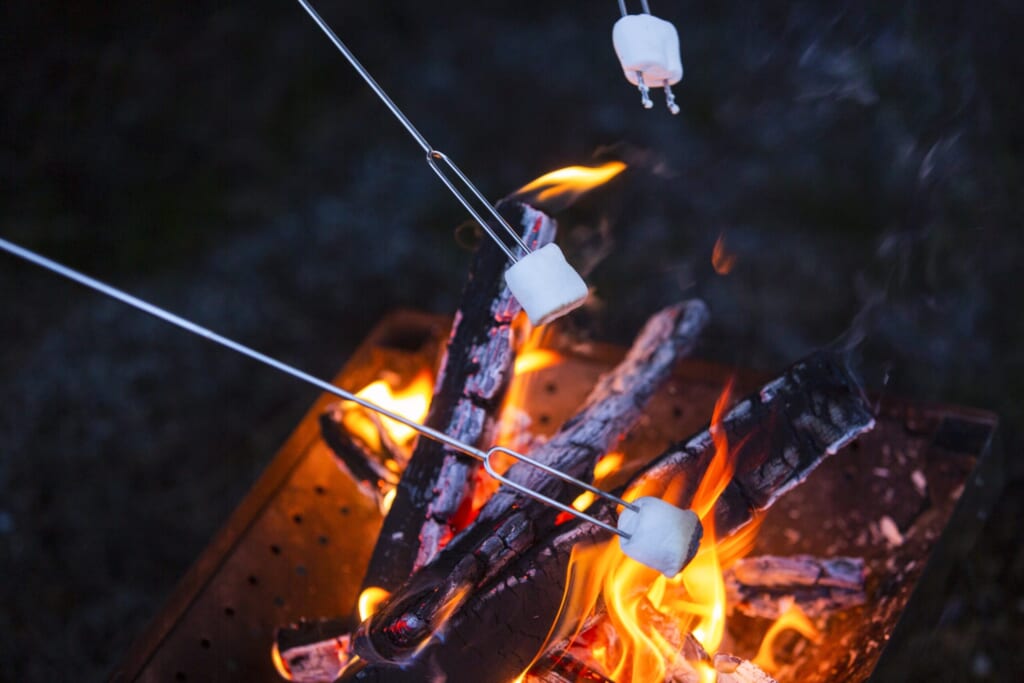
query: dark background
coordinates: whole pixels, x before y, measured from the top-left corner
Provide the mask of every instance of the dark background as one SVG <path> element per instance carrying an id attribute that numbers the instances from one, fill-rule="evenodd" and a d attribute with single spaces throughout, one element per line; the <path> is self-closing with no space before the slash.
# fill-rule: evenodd
<path id="1" fill-rule="evenodd" d="M 624 343 L 656 307 L 685 296 L 704 296 L 714 316 L 700 356 L 771 371 L 836 338 L 851 346 L 869 386 L 898 395 L 988 408 L 999 413 L 1012 477 L 974 557 L 955 570 L 931 661 L 921 663 L 933 680 L 1008 680 L 1024 669 L 1024 557 L 1016 524 L 1024 512 L 1020 430 L 1024 413 L 1024 360 L 1018 277 L 1021 270 L 1022 12 L 1015 2 L 652 2 L 654 11 L 678 25 L 687 75 L 676 90 L 683 112 L 645 111 L 622 76 L 609 39 L 618 10 L 613 2 L 323 2 L 322 12 L 433 143 L 453 156 L 489 196 L 497 198 L 554 167 L 621 157 L 632 165 L 626 174 L 562 215 L 561 240 L 572 261 L 588 266 L 597 301 L 569 323 L 601 339 Z M 398 306 L 452 312 L 474 235 L 461 210 L 427 169 L 417 148 L 293 2 L 27 2 L 16 0 L 0 7 L 0 233 L 327 378 L 333 374 L 376 319 Z M 100 680 L 109 672 L 314 399 L 315 391 L 4 255 L 0 267 L 0 681 Z M 718 277 L 710 267 L 711 246 L 721 233 L 738 261 L 732 276 Z"/>

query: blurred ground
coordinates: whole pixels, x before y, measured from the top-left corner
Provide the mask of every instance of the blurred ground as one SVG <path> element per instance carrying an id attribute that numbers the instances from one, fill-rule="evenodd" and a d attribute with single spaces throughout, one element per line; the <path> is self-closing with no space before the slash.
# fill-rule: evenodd
<path id="1" fill-rule="evenodd" d="M 700 353 L 727 363 L 773 370 L 838 337 L 852 346 L 870 385 L 900 395 L 990 408 L 1000 414 L 1011 479 L 973 559 L 955 572 L 932 660 L 921 664 L 929 680 L 1006 680 L 1024 670 L 1024 558 L 1017 523 L 1024 513 L 1020 428 L 1024 414 L 1024 358 L 1018 282 L 1021 242 L 1022 9 L 1015 3 L 651 3 L 680 29 L 687 76 L 676 90 L 683 113 L 645 112 L 620 73 L 608 37 L 618 11 L 615 2 L 321 3 L 324 14 L 432 142 L 450 154 L 494 198 L 557 166 L 622 157 L 632 169 L 563 215 L 562 241 L 572 261 L 591 262 L 610 245 L 614 250 L 589 275 L 600 303 L 573 318 L 582 333 L 622 343 L 661 304 L 695 293 L 707 299 L 715 320 Z M 463 214 L 425 167 L 417 149 L 294 4 L 284 0 L 228 5 L 201 0 L 193 3 L 12 2 L 0 7 L 0 233 L 325 377 L 334 373 L 375 320 L 398 305 L 450 313 L 468 260 Z M 313 399 L 315 392 L 4 256 L 0 261 L 0 655 L 2 681 L 102 680 L 250 485 Z M 725 279 L 710 269 L 711 247 L 721 233 L 738 264 Z"/>

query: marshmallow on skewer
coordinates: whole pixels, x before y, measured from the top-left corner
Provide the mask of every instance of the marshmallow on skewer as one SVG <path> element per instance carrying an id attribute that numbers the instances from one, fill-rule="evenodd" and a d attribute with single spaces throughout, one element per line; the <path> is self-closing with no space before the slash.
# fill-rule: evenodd
<path id="1" fill-rule="evenodd" d="M 673 24 L 650 14 L 625 15 L 617 21 L 613 28 L 613 44 L 627 80 L 641 90 L 643 107 L 650 109 L 653 105 L 649 93 L 650 88 L 664 87 L 668 109 L 675 115 L 680 111 L 670 87 L 682 79 L 683 71 L 678 34 Z"/>
<path id="2" fill-rule="evenodd" d="M 585 282 L 566 260 L 560 248 L 552 243 L 528 254 L 509 267 L 505 274 L 505 281 L 511 292 L 526 312 L 531 323 L 536 326 L 545 324 L 578 307 L 585 302 L 588 292 Z"/>
<path id="3" fill-rule="evenodd" d="M 683 510 L 655 497 L 641 497 L 632 502 L 640 509 L 638 513 L 626 507 L 619 518 L 618 529 L 631 537 L 619 537 L 621 549 L 629 557 L 671 578 L 680 572 L 696 554 L 703 532 L 699 517 L 691 510 Z"/>

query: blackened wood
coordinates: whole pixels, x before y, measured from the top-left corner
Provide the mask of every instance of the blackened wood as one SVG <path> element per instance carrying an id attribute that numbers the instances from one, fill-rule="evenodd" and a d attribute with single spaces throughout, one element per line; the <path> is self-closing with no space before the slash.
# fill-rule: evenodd
<path id="1" fill-rule="evenodd" d="M 651 397 L 667 378 L 675 363 L 692 352 L 709 318 L 706 306 L 701 300 L 690 300 L 663 309 L 648 320 L 625 357 L 614 370 L 601 377 L 579 411 L 563 425 L 549 441 L 532 451 L 530 457 L 578 479 L 592 480 L 594 465 L 638 420 Z M 583 492 L 527 463 L 515 463 L 505 475 L 515 483 L 564 502 L 569 502 Z M 511 488 L 501 487 L 481 510 L 478 520 L 482 524 L 498 519 L 509 509 L 539 504 Z"/>
<path id="2" fill-rule="evenodd" d="M 597 683 L 616 683 L 584 662 L 567 653 L 548 653 L 530 670 L 525 679 L 526 683 Z"/>
<path id="3" fill-rule="evenodd" d="M 398 477 L 349 434 L 341 421 L 342 408 L 334 403 L 319 418 L 322 438 L 331 450 L 340 466 L 365 488 L 370 489 L 375 495 L 385 487 L 397 484 Z"/>
<path id="4" fill-rule="evenodd" d="M 723 514 L 716 508 L 716 531 L 722 537 L 746 523 L 757 510 L 755 500 L 769 506 L 780 490 L 787 490 L 804 478 L 827 455 L 874 425 L 870 406 L 840 357 L 823 351 L 795 364 L 782 376 L 738 404 L 724 417 L 722 427 L 733 445 L 737 476 L 746 484 L 735 494 L 736 505 Z M 490 582 L 474 592 L 447 622 L 442 641 L 434 642 L 401 670 L 389 665 L 366 666 L 353 680 L 418 680 L 428 669 L 446 672 L 449 681 L 511 681 L 530 664 L 547 639 L 564 594 L 570 551 L 575 545 L 607 542 L 611 535 L 590 524 L 573 519 L 555 528 Z M 636 475 L 628 485 L 663 495 L 672 486 L 677 504 L 687 505 L 716 449 L 709 428 L 690 439 L 672 447 Z M 600 500 L 587 510 L 614 525 L 615 517 L 613 507 Z M 486 677 L 469 676 L 464 661 L 474 661 L 474 671 L 486 672 Z M 783 474 L 782 465 L 788 463 L 789 474 Z"/>
<path id="5" fill-rule="evenodd" d="M 697 667 L 701 662 L 710 666 L 711 658 L 697 639 L 690 633 L 681 630 L 676 621 L 658 611 L 650 601 L 643 597 L 637 606 L 639 619 L 650 631 L 658 633 L 670 650 L 665 652 L 665 675 L 663 680 L 667 683 L 699 683 L 702 679 Z M 594 638 L 588 635 L 593 629 L 613 628 L 607 622 L 606 615 L 590 619 L 578 638 L 574 636 L 548 649 L 530 669 L 527 680 L 533 679 L 545 683 L 558 683 L 576 680 L 573 676 L 578 676 L 580 680 L 605 680 L 604 674 L 599 670 L 588 649 Z"/>
<path id="6" fill-rule="evenodd" d="M 435 385 L 435 391 L 425 424 L 464 442 L 475 445 L 499 407 L 513 370 L 514 354 L 510 339 L 510 325 L 520 307 L 505 286 L 503 274 L 508 264 L 506 255 L 490 240 L 483 239 L 474 257 Z M 398 485 L 396 495 L 380 533 L 363 584 L 393 591 L 420 565 L 432 558 L 449 534 L 449 522 L 463 502 L 476 462 L 430 439 L 420 438 Z M 521 226 L 524 241 L 535 249 L 554 239 L 555 223 L 544 214 L 523 204 L 501 203 L 498 208 L 511 225 Z"/>
<path id="7" fill-rule="evenodd" d="M 862 604 L 866 601 L 865 583 L 866 569 L 863 558 L 845 557 L 820 558 L 806 555 L 788 557 L 770 556 L 747 557 L 737 561 L 724 575 L 729 607 L 749 616 L 776 619 L 785 611 L 787 605 L 792 601 L 806 614 L 813 618 L 828 616 L 837 611 Z"/>
<path id="8" fill-rule="evenodd" d="M 486 504 L 475 521 L 442 552 L 437 560 L 416 573 L 379 607 L 376 615 L 362 624 L 353 641 L 353 649 L 365 661 L 401 661 L 435 632 L 439 619 L 453 610 L 478 587 L 492 578 L 535 542 L 537 536 L 553 526 L 558 510 L 513 490 L 501 488 Z M 591 481 L 596 461 L 615 446 L 641 416 L 648 400 L 668 377 L 674 364 L 693 349 L 708 318 L 706 306 L 696 299 L 669 307 L 651 317 L 622 362 L 599 380 L 577 414 L 568 420 L 550 440 L 531 452 L 529 456 L 581 480 Z M 524 462 L 513 465 L 505 476 L 545 495 L 569 503 L 582 492 Z"/>

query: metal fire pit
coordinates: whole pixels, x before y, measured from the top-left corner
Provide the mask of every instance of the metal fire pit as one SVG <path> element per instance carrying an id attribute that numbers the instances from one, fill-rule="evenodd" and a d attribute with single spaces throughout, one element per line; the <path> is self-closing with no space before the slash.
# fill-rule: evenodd
<path id="1" fill-rule="evenodd" d="M 941 592 L 953 563 L 968 551 L 1002 484 L 1001 462 L 991 451 L 997 420 L 993 414 L 960 408 L 889 401 L 882 403 L 876 429 L 817 469 L 804 484 L 783 497 L 766 516 L 753 554 L 856 555 L 866 559 L 870 568 L 867 605 L 832 616 L 824 640 L 814 647 L 796 639 L 780 659 L 789 660 L 786 679 L 804 681 L 901 680 L 941 608 Z M 317 418 L 333 397 L 321 397 L 232 516 L 182 580 L 165 607 L 136 642 L 112 681 L 279 681 L 269 653 L 277 626 L 304 618 L 330 617 L 351 612 L 381 521 L 375 502 L 364 497 L 337 465 L 319 437 Z M 685 361 L 651 403 L 645 418 L 623 446 L 631 456 L 653 456 L 668 444 L 703 428 L 732 369 L 698 361 Z M 403 375 L 435 362 L 449 325 L 447 319 L 402 311 L 387 318 L 372 331 L 337 378 L 337 384 L 353 391 L 376 379 L 383 368 Z M 538 432 L 551 432 L 575 410 L 599 376 L 623 355 L 624 349 L 596 344 L 557 347 L 566 360 L 534 374 L 525 401 Z M 729 636 L 739 655 L 756 647 L 768 623 L 735 615 L 729 619 Z M 899 528 L 904 540 L 896 546 L 879 530 L 881 516 L 888 515 Z M 755 388 L 764 378 L 740 372 L 737 386 L 744 392 Z M 924 474 L 926 489 L 914 485 L 913 471 Z"/>

